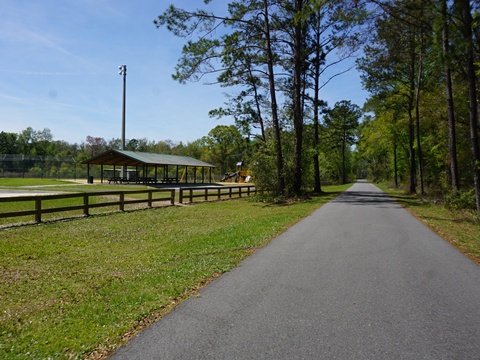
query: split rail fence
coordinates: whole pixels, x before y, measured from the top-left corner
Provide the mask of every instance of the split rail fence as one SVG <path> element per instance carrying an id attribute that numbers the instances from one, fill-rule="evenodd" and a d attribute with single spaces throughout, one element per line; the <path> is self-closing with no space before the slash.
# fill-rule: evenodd
<path id="1" fill-rule="evenodd" d="M 217 188 L 207 187 L 185 188 L 179 188 L 179 202 L 182 203 L 186 202 L 187 199 L 191 204 L 196 199 L 200 198 L 207 202 L 209 198 L 214 198 L 217 200 L 228 198 L 233 198 L 237 197 L 250 196 L 256 193 L 256 190 L 254 186 L 240 186 L 236 187 L 233 186 L 229 187 L 225 187 Z"/>
<path id="2" fill-rule="evenodd" d="M 125 211 L 126 205 L 145 204 L 149 208 L 155 204 L 161 202 L 166 205 L 175 205 L 176 189 L 152 189 L 150 190 L 136 190 L 114 191 L 62 194 L 28 196 L 0 197 L 0 205 L 4 203 L 12 203 L 19 202 L 26 203 L 30 202 L 31 206 L 27 206 L 28 210 L 2 212 L 0 206 L 0 218 L 15 218 L 20 217 L 33 216 L 36 223 L 42 222 L 44 214 L 59 213 L 74 211 L 81 211 L 85 217 L 91 214 L 90 210 L 94 208 L 107 207 L 118 207 L 118 211 Z M 235 186 L 223 188 L 210 188 L 206 187 L 184 188 L 179 188 L 179 203 L 192 203 L 196 199 L 201 198 L 206 201 L 213 198 L 214 196 L 215 200 L 238 198 L 254 195 L 256 191 L 254 186 Z M 46 204 L 53 201 L 66 199 L 80 199 L 81 204 L 61 206 L 58 207 Z M 147 196 L 139 199 L 131 197 L 143 194 Z M 69 218 L 66 216 L 61 216 L 62 219 Z M 107 202 L 105 198 L 109 199 Z"/>

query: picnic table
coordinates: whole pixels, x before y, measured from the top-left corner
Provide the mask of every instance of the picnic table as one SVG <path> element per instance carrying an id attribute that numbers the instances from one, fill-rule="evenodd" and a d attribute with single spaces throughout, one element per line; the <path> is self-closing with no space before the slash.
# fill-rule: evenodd
<path id="1" fill-rule="evenodd" d="M 180 182 L 178 180 L 178 178 L 168 177 L 170 178 L 165 178 L 161 181 L 164 183 L 176 183 Z"/>
<path id="2" fill-rule="evenodd" d="M 124 177 L 112 177 L 109 179 L 109 183 L 110 185 L 113 181 L 115 184 L 122 183 L 128 183 L 128 179 Z"/>
<path id="3" fill-rule="evenodd" d="M 146 184 L 151 183 L 156 183 L 159 181 L 154 177 L 141 177 L 137 179 L 137 183 L 142 183 Z"/>
<path id="4" fill-rule="evenodd" d="M 130 180 L 126 177 L 122 177 L 114 176 L 109 179 L 108 182 L 110 185 L 111 183 L 120 184 L 134 182 L 138 184 L 155 184 L 158 182 L 157 178 L 152 177 L 148 176 L 143 177 L 139 177 L 135 180 Z M 177 180 L 178 183 L 178 180 L 176 179 L 171 178 L 170 180 Z"/>

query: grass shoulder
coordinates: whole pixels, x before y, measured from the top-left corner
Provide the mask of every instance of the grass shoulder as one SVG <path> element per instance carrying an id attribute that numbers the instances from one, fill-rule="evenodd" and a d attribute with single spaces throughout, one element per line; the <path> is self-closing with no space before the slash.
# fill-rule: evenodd
<path id="1" fill-rule="evenodd" d="M 480 265 L 480 215 L 474 211 L 460 210 L 452 210 L 445 207 L 442 203 L 437 200 L 413 194 L 408 194 L 405 190 L 391 188 L 384 184 L 375 184 L 381 189 L 387 193 L 401 205 L 417 218 L 443 238 L 448 241 L 460 251 Z"/>

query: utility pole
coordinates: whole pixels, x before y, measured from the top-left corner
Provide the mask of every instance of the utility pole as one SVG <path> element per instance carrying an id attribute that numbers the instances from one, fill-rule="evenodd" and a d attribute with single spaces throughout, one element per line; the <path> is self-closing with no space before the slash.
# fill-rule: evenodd
<path id="1" fill-rule="evenodd" d="M 125 123 L 126 95 L 126 81 L 127 69 L 126 65 L 122 65 L 118 67 L 119 69 L 119 75 L 123 75 L 123 91 L 122 112 L 122 139 L 121 150 L 125 150 Z"/>
<path id="2" fill-rule="evenodd" d="M 122 131 L 121 146 L 121 150 L 125 150 L 125 133 L 126 123 L 125 119 L 126 111 L 126 81 L 127 69 L 126 65 L 122 65 L 118 67 L 119 69 L 119 75 L 123 75 L 123 91 L 122 112 Z M 126 168 L 122 165 L 121 172 L 121 177 L 125 179 L 127 176 L 126 172 Z"/>

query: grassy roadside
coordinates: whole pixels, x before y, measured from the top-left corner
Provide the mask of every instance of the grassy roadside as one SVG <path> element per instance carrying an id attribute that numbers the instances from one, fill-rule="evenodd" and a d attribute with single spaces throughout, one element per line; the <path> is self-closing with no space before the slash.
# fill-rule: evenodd
<path id="1" fill-rule="evenodd" d="M 435 202 L 416 195 L 411 195 L 402 190 L 390 188 L 384 184 L 374 184 L 387 193 L 402 206 L 421 221 L 467 256 L 480 265 L 480 216 L 474 212 L 462 211 L 452 211 Z"/>
<path id="2" fill-rule="evenodd" d="M 306 201 L 284 205 L 272 205 L 245 200 L 215 202 L 115 214 L 0 230 L 0 359 L 34 359 L 56 358 L 60 359 L 99 358 L 110 353 L 137 331 L 165 314 L 176 304 L 194 293 L 205 283 L 234 267 L 243 259 L 277 235 L 350 186 L 325 187 L 326 194 Z"/>

